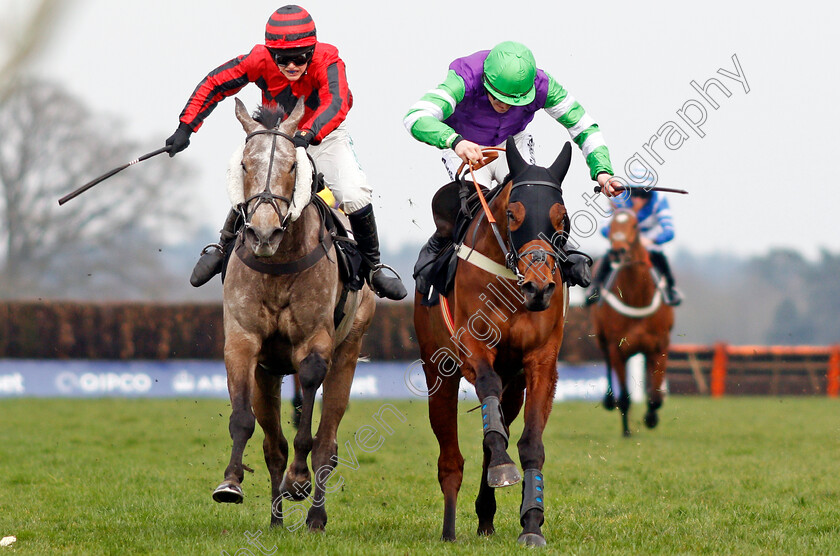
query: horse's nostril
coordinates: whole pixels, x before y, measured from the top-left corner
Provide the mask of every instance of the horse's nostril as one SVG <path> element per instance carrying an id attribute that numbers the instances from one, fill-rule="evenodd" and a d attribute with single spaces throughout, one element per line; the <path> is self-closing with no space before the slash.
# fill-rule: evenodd
<path id="1" fill-rule="evenodd" d="M 522 284 L 521 288 L 525 294 L 533 295 L 537 293 L 537 286 L 532 282 L 529 281 Z"/>
<path id="2" fill-rule="evenodd" d="M 270 236 L 269 241 L 272 245 L 280 242 L 283 236 L 284 230 L 279 228 L 274 230 Z"/>

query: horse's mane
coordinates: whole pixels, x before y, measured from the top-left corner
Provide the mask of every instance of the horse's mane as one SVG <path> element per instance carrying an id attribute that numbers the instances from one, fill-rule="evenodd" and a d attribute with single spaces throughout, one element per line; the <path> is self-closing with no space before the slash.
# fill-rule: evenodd
<path id="1" fill-rule="evenodd" d="M 252 115 L 253 119 L 264 126 L 268 129 L 271 129 L 275 127 L 284 120 L 287 115 L 282 106 L 278 105 L 261 105 Z"/>

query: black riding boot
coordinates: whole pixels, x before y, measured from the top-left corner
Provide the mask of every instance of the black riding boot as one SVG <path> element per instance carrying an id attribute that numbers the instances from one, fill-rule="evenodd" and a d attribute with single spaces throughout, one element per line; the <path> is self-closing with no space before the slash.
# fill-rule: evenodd
<path id="1" fill-rule="evenodd" d="M 656 269 L 666 280 L 666 285 L 665 300 L 668 305 L 677 306 L 682 302 L 682 295 L 675 286 L 675 281 L 669 264 L 664 254 L 660 251 L 651 250 L 649 253 L 651 262 Z"/>
<path id="2" fill-rule="evenodd" d="M 598 263 L 598 268 L 593 279 L 590 287 L 586 293 L 585 305 L 590 306 L 596 303 L 600 300 L 600 290 L 608 276 L 610 272 L 610 262 L 605 255 Z"/>
<path id="3" fill-rule="evenodd" d="M 450 243 L 450 239 L 439 234 L 436 230 L 421 250 L 414 268 L 413 275 L 415 282 L 417 291 L 425 297 L 427 297 L 432 286 L 431 281 L 433 277 L 431 275 L 434 261 L 442 250 Z"/>
<path id="4" fill-rule="evenodd" d="M 190 279 L 191 286 L 200 287 L 222 271 L 225 257 L 225 249 L 228 243 L 232 241 L 236 236 L 236 224 L 240 214 L 236 209 L 231 209 L 221 230 L 219 243 L 209 244 L 202 251 L 201 255 L 192 272 Z"/>
<path id="5" fill-rule="evenodd" d="M 394 300 L 400 300 L 407 296 L 407 292 L 398 275 L 394 277 L 387 276 L 382 272 L 382 268 L 391 268 L 381 264 L 378 235 L 372 204 L 347 215 L 350 222 L 354 238 L 357 243 L 359 251 L 362 256 L 366 279 L 375 293 L 379 296 Z"/>

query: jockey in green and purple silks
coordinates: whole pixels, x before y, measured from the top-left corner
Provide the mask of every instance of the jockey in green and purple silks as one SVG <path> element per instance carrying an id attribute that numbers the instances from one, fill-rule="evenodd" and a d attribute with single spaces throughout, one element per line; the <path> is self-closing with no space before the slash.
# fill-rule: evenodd
<path id="1" fill-rule="evenodd" d="M 454 60 L 443 83 L 427 92 L 405 115 L 404 124 L 414 138 L 443 150 L 443 160 L 452 180 L 460 163 L 479 162 L 482 158 L 481 147 L 503 147 L 508 137 L 512 136 L 524 159 L 534 165 L 533 138 L 525 129 L 539 110 L 544 110 L 566 128 L 584 155 L 592 179 L 597 181 L 605 195 L 610 197 L 616 194 L 609 152 L 599 126 L 574 97 L 550 75 L 537 67 L 532 52 L 520 43 L 507 41 L 487 50 Z M 475 181 L 489 188 L 492 182 L 501 183 L 508 172 L 507 159 L 501 152 L 499 158 L 475 172 Z M 415 270 L 418 279 L 418 268 L 427 266 L 447 241 L 434 234 L 422 251 Z"/>
<path id="2" fill-rule="evenodd" d="M 533 139 L 524 131 L 538 110 L 544 110 L 566 128 L 583 153 L 592 178 L 607 188 L 609 197 L 614 195 L 609 180 L 613 173 L 607 146 L 598 125 L 570 93 L 548 74 L 537 68 L 531 51 L 522 44 L 510 41 L 501 43 L 489 51 L 481 51 L 452 62 L 445 81 L 425 94 L 409 111 L 404 119 L 405 126 L 416 139 L 442 149 L 448 149 L 446 164 L 451 176 L 461 162 L 476 162 L 481 159 L 480 146 L 502 146 L 508 136 L 514 136 L 522 154 L 533 163 L 533 152 L 523 150 Z M 501 155 L 484 174 L 499 183 L 507 173 L 507 161 Z M 455 168 L 448 161 L 454 158 Z"/>

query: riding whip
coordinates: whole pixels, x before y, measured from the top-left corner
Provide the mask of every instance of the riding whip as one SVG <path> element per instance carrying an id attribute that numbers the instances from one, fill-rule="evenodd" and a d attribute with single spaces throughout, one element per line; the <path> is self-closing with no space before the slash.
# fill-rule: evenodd
<path id="1" fill-rule="evenodd" d="M 101 182 L 109 178 L 127 168 L 133 165 L 165 152 L 169 152 L 171 147 L 168 145 L 159 149 L 141 156 L 123 165 L 116 168 L 89 182 L 72 192 L 59 199 L 58 204 L 62 205 Z"/>
<path id="2" fill-rule="evenodd" d="M 655 186 L 653 187 L 644 187 L 616 186 L 612 188 L 618 192 L 637 190 L 651 191 L 666 192 L 671 193 L 686 194 L 690 193 L 687 190 Z M 600 185 L 596 185 L 594 188 L 594 193 L 600 193 L 602 189 Z"/>

